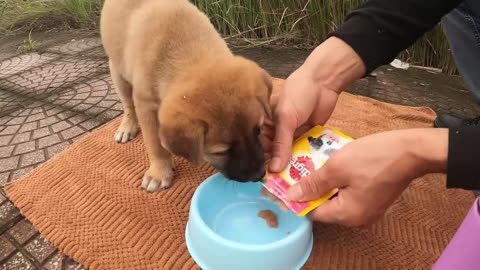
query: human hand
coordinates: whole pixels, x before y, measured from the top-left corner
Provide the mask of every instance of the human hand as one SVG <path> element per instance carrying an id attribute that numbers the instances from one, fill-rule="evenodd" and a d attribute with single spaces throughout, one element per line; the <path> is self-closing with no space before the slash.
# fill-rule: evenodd
<path id="1" fill-rule="evenodd" d="M 330 117 L 334 110 L 340 92 L 348 85 L 363 75 L 365 71 L 365 66 L 357 54 L 345 43 L 339 39 L 333 37 L 328 39 L 313 51 L 302 66 L 294 72 L 286 79 L 283 90 L 276 96 L 272 97 L 272 103 L 274 119 L 274 135 L 271 147 L 272 158 L 269 168 L 270 172 L 279 172 L 286 166 L 291 154 L 293 138 L 305 132 L 313 126 L 319 124 L 324 124 Z"/>
<path id="2" fill-rule="evenodd" d="M 315 221 L 340 224 L 348 226 L 367 226 L 379 219 L 388 208 L 404 190 L 412 180 L 428 173 L 440 173 L 446 171 L 446 163 L 448 151 L 448 129 L 413 129 L 411 130 L 400 130 L 381 133 L 364 137 L 351 142 L 335 153 L 331 157 L 319 170 L 302 179 L 295 185 L 290 188 L 287 194 L 287 199 L 293 201 L 307 201 L 319 198 L 335 188 L 339 189 L 337 196 L 326 202 L 308 214 L 309 218 Z"/>

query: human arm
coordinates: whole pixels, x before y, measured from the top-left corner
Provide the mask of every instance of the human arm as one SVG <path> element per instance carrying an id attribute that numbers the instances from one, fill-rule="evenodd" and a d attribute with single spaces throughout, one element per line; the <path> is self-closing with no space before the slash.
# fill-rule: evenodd
<path id="1" fill-rule="evenodd" d="M 423 34 L 432 28 L 439 22 L 442 17 L 459 4 L 461 0 L 424 0 L 420 1 L 412 0 L 371 0 L 361 5 L 349 13 L 345 22 L 311 53 L 302 66 L 288 77 L 285 84 L 285 89 L 274 103 L 275 109 L 276 134 L 273 146 L 273 159 L 271 163 L 271 171 L 279 171 L 286 164 L 291 148 L 291 143 L 294 131 L 303 125 L 322 124 L 328 120 L 335 106 L 337 100 L 336 95 L 353 82 L 369 73 L 380 65 L 390 63 L 397 54 L 411 45 Z"/>
<path id="2" fill-rule="evenodd" d="M 366 67 L 366 74 L 380 66 L 389 63 L 402 51 L 413 45 L 414 42 L 440 22 L 441 18 L 460 4 L 463 0 L 370 0 L 351 11 L 347 16 L 346 20 L 339 28 L 332 32 L 330 36 L 338 37 L 348 44 L 360 57 L 363 61 Z"/>
<path id="3" fill-rule="evenodd" d="M 415 129 L 396 130 L 380 133 L 360 138 L 348 144 L 334 154 L 319 170 L 301 180 L 288 191 L 287 198 L 292 201 L 306 201 L 316 199 L 336 188 L 339 189 L 337 196 L 325 202 L 309 214 L 310 219 L 327 223 L 335 223 L 350 226 L 366 226 L 377 220 L 414 179 L 429 173 L 444 173 L 447 169 L 448 141 L 448 130 L 442 129 L 419 128 Z"/>

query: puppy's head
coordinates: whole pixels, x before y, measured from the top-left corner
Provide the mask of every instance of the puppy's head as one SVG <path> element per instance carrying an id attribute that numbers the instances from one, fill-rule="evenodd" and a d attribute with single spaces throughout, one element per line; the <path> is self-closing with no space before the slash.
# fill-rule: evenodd
<path id="1" fill-rule="evenodd" d="M 271 118 L 269 102 L 272 90 L 272 80 L 268 73 L 253 62 L 240 57 L 213 60 L 203 66 L 193 68 L 184 72 L 182 76 L 178 76 L 170 89 L 167 96 L 162 102 L 159 113 L 160 131 L 160 137 L 163 147 L 172 153 L 185 158 L 195 165 L 199 165 L 205 162 L 209 163 L 229 179 L 242 182 L 255 181 L 261 180 L 265 173 L 264 164 L 264 154 L 259 136 L 264 119 Z"/>

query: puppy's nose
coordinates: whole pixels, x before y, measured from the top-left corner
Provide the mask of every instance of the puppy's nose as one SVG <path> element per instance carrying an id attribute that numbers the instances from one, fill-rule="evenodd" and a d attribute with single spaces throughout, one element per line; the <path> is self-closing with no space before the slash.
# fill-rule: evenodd
<path id="1" fill-rule="evenodd" d="M 263 168 L 259 171 L 253 176 L 251 181 L 253 182 L 257 182 L 261 181 L 264 177 L 266 173 L 264 168 Z"/>

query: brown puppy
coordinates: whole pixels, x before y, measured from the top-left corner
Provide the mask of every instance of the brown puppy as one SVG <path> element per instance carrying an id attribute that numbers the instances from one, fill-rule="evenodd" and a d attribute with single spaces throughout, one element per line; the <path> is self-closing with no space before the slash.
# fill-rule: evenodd
<path id="1" fill-rule="evenodd" d="M 263 120 L 271 114 L 269 106 L 272 84 L 269 74 L 253 62 L 233 55 L 206 16 L 186 0 L 106 0 L 101 15 L 101 35 L 104 48 L 109 58 L 111 77 L 124 109 L 123 119 L 115 137 L 116 142 L 125 143 L 134 138 L 141 128 L 150 163 L 143 179 L 142 187 L 150 192 L 171 186 L 174 174 L 172 154 L 184 157 L 196 166 L 208 162 L 229 178 L 239 181 L 257 181 L 264 175 L 264 163 L 263 150 L 258 137 Z"/>

